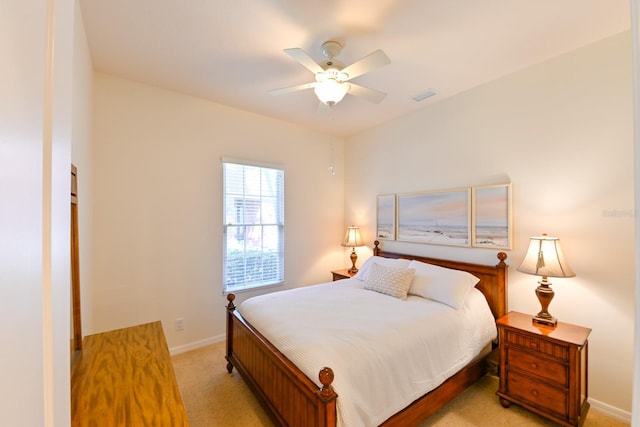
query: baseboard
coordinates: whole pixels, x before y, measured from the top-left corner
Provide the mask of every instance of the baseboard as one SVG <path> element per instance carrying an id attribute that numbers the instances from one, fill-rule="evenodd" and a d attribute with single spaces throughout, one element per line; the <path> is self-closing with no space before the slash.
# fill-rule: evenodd
<path id="1" fill-rule="evenodd" d="M 170 355 L 173 356 L 182 353 L 200 348 L 209 345 L 224 341 L 226 337 L 225 334 L 222 334 L 217 336 L 211 337 L 190 343 L 179 346 L 173 347 L 169 349 Z"/>
<path id="2" fill-rule="evenodd" d="M 631 412 L 624 411 L 620 409 L 610 405 L 594 399 L 590 398 L 588 400 L 591 406 L 591 409 L 601 413 L 611 418 L 630 424 L 632 416 Z"/>

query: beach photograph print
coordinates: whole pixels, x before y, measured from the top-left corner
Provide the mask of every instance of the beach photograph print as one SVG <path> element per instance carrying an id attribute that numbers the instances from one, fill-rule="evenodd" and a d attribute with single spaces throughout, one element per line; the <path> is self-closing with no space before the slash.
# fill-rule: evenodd
<path id="1" fill-rule="evenodd" d="M 377 225 L 376 238 L 386 240 L 395 240 L 395 229 L 396 201 L 395 195 L 383 195 L 377 196 Z"/>
<path id="2" fill-rule="evenodd" d="M 398 231 L 397 241 L 459 246 L 470 246 L 470 188 L 460 190 L 423 193 L 404 194 L 397 197 L 398 207 Z"/>
<path id="3" fill-rule="evenodd" d="M 512 249 L 512 229 L 511 224 L 512 220 L 511 205 L 511 184 L 506 184 L 502 185 L 497 185 L 473 188 L 473 227 L 472 246 L 479 247 L 501 249 Z"/>

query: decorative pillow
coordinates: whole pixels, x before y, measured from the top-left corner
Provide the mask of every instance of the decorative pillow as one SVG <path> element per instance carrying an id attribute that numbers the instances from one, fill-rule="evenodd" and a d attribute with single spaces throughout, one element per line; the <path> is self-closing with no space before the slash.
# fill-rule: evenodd
<path id="1" fill-rule="evenodd" d="M 407 268 L 415 269 L 415 276 L 408 293 L 412 295 L 416 295 L 446 304 L 456 309 L 461 308 L 469 292 L 479 281 L 477 277 L 467 272 L 438 266 L 414 260 L 412 260 Z"/>
<path id="2" fill-rule="evenodd" d="M 413 269 L 388 267 L 375 263 L 370 267 L 370 271 L 364 285 L 364 289 L 372 290 L 378 292 L 402 299 L 406 299 L 408 291 L 414 277 L 415 270 Z"/>
<path id="3" fill-rule="evenodd" d="M 372 256 L 367 259 L 359 270 L 354 277 L 354 278 L 365 281 L 368 277 L 370 268 L 373 264 L 377 264 L 390 267 L 407 269 L 410 261 L 406 259 L 400 259 L 388 258 L 377 256 Z"/>

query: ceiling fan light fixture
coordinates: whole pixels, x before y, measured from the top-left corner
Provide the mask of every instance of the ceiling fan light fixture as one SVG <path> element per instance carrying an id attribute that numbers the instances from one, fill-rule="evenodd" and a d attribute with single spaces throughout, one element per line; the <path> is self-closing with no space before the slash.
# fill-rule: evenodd
<path id="1" fill-rule="evenodd" d="M 315 86 L 314 91 L 319 100 L 325 104 L 330 105 L 334 105 L 340 102 L 344 97 L 349 89 L 349 85 L 345 83 L 339 82 L 334 79 L 328 79 L 321 82 Z"/>

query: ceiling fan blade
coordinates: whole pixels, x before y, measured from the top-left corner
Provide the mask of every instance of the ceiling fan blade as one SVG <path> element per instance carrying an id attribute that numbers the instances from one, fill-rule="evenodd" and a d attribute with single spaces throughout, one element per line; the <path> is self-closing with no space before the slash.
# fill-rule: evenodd
<path id="1" fill-rule="evenodd" d="M 295 86 L 277 89 L 275 89 L 268 92 L 272 95 L 279 95 L 293 92 L 301 90 L 308 89 L 315 87 L 317 84 L 317 82 L 310 82 L 312 83 L 307 83 Z"/>
<path id="2" fill-rule="evenodd" d="M 352 79 L 382 66 L 390 64 L 390 60 L 382 50 L 377 50 L 357 61 L 343 69 L 341 72 L 347 74 L 348 77 L 345 81 Z"/>
<path id="3" fill-rule="evenodd" d="M 286 53 L 314 74 L 314 75 L 325 70 L 315 61 L 303 50 L 299 48 L 291 48 L 283 50 Z"/>
<path id="4" fill-rule="evenodd" d="M 349 83 L 350 88 L 347 93 L 364 98 L 370 102 L 375 103 L 379 103 L 385 98 L 387 94 L 383 92 L 352 83 Z"/>

